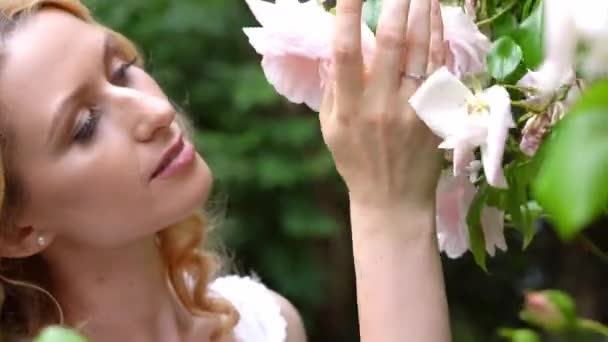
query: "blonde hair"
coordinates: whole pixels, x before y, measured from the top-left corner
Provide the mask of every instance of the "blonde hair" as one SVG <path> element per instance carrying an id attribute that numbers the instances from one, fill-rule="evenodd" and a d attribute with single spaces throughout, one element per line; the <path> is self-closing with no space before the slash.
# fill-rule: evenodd
<path id="1" fill-rule="evenodd" d="M 203 214 L 197 212 L 184 220 L 157 233 L 158 246 L 167 268 L 168 278 L 180 301 L 195 316 L 217 319 L 218 325 L 212 336 L 215 339 L 230 333 L 240 318 L 238 313 L 229 302 L 221 298 L 208 296 L 207 286 L 217 268 L 218 263 L 215 255 L 200 248 L 205 241 L 208 225 Z M 48 286 L 47 266 L 39 255 L 23 259 L 4 259 L 0 264 L 0 330 L 8 340 L 33 336 L 45 326 L 51 324 L 64 324 L 58 318 L 61 309 L 57 303 L 44 288 Z M 67 12 L 114 35 L 119 42 L 123 55 L 128 58 L 141 57 L 134 44 L 122 35 L 99 24 L 92 17 L 88 9 L 78 0 L 1 0 L 0 5 L 0 39 L 9 34 L 21 19 L 45 7 L 53 7 Z M 1 148 L 0 153 L 0 235 L 7 237 L 15 233 L 12 218 L 22 196 L 17 180 L 17 175 L 11 175 L 6 150 L 6 135 L 0 135 Z"/>

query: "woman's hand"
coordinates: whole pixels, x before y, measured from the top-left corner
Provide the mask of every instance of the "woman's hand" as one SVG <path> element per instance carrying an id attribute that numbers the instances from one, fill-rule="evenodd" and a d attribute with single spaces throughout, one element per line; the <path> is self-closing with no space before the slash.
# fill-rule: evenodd
<path id="1" fill-rule="evenodd" d="M 361 342 L 387 341 L 446 342 L 450 340 L 448 311 L 434 226 L 435 191 L 440 168 L 440 156 L 437 150 L 438 140 L 416 116 L 408 101 L 420 84 L 420 78 L 443 64 L 444 58 L 443 30 L 438 0 L 384 0 L 376 35 L 376 50 L 369 70 L 364 70 L 361 53 L 361 0 L 337 0 L 337 24 L 334 40 L 333 83 L 327 86 L 320 114 L 322 133 L 350 193 L 350 208 Z"/>
<path id="2" fill-rule="evenodd" d="M 351 204 L 373 207 L 399 206 L 403 204 L 426 208 L 433 208 L 437 181 L 440 167 L 440 155 L 437 150 L 438 140 L 418 118 L 408 101 L 423 80 L 419 79 L 443 64 L 444 58 L 443 28 L 438 0 L 385 0 L 376 33 L 377 46 L 370 70 L 364 70 L 361 52 L 361 0 L 337 0 L 337 24 L 334 40 L 333 83 L 327 86 L 320 113 L 321 127 L 324 139 L 333 156 L 338 170 L 349 189 Z"/>

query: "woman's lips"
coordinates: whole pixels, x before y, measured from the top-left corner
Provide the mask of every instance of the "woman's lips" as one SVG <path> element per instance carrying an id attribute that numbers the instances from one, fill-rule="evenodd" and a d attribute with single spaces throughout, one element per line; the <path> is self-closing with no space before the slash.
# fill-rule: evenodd
<path id="1" fill-rule="evenodd" d="M 192 162 L 195 156 L 195 151 L 194 147 L 191 143 L 184 141 L 183 137 L 181 134 L 176 141 L 167 149 L 163 155 L 151 177 L 151 179 L 165 179 L 170 177 L 181 170 Z"/>

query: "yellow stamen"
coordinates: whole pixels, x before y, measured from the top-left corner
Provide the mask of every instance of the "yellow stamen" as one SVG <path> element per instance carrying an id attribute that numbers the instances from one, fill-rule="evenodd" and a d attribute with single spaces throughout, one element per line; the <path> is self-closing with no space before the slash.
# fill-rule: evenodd
<path id="1" fill-rule="evenodd" d="M 466 102 L 466 108 L 469 115 L 486 115 L 488 114 L 490 110 L 490 106 L 478 96 L 472 95 L 474 96 L 469 97 Z"/>

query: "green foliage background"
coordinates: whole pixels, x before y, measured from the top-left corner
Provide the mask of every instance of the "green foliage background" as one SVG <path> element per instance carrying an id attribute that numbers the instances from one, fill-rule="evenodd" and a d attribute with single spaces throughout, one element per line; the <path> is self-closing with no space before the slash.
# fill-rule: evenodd
<path id="1" fill-rule="evenodd" d="M 356 302 L 345 189 L 334 169 L 331 159 L 323 144 L 316 115 L 303 106 L 289 104 L 277 95 L 265 79 L 260 66 L 260 58 L 249 45 L 241 27 L 258 26 L 243 0 L 88 0 L 88 4 L 98 19 L 136 42 L 146 57 L 146 66 L 172 99 L 190 115 L 196 126 L 196 144 L 217 178 L 210 206 L 222 209 L 224 219 L 215 234 L 219 235 L 234 271 L 246 274 L 254 272 L 267 284 L 291 300 L 302 313 L 311 341 L 357 341 Z M 520 251 L 520 235 L 507 232 L 510 248 L 508 256 L 501 255 L 488 261 L 489 275 L 477 268 L 470 255 L 458 260 L 443 259 L 455 341 L 497 341 L 496 328 L 503 325 L 520 326 L 517 316 L 524 288 L 563 287 L 576 297 L 580 308 L 587 317 L 608 320 L 607 299 L 601 288 L 608 287 L 606 269 L 575 244 L 565 249 L 549 229 L 539 224 L 540 233 L 525 253 Z"/>

